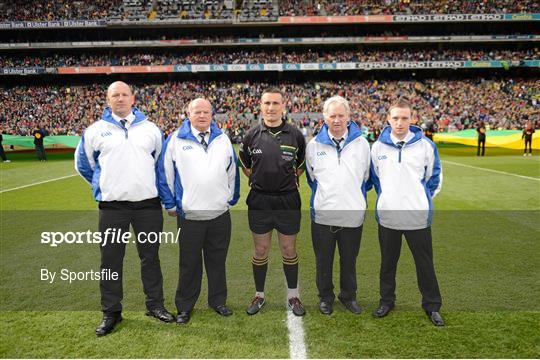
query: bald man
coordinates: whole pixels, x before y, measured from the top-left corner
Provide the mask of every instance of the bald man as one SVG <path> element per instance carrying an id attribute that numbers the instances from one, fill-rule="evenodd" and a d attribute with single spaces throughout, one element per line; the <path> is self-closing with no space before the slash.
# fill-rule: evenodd
<path id="1" fill-rule="evenodd" d="M 94 199 L 99 203 L 99 230 L 102 234 L 101 253 L 101 269 L 116 275 L 100 280 L 101 304 L 104 318 L 96 330 L 96 336 L 102 336 L 110 333 L 121 320 L 123 289 L 122 281 L 123 265 L 126 243 L 113 240 L 110 234 L 114 231 L 121 234 L 129 233 L 131 224 L 135 233 L 136 245 L 141 262 L 141 275 L 146 301 L 146 315 L 154 317 L 164 322 L 171 322 L 175 319 L 164 307 L 162 280 L 159 256 L 159 243 L 150 243 L 145 241 L 147 234 L 161 232 L 163 227 L 163 216 L 156 183 L 156 166 L 162 147 L 163 137 L 160 130 L 143 113 L 133 106 L 135 99 L 131 89 L 125 82 L 114 82 L 109 87 L 107 93 L 107 106 L 101 118 L 86 129 L 77 148 L 75 155 L 75 168 L 79 173 L 92 187 Z"/>
<path id="2" fill-rule="evenodd" d="M 226 306 L 227 292 L 225 263 L 231 236 L 231 223 L 229 208 L 237 203 L 239 196 L 239 175 L 235 152 L 229 139 L 212 120 L 212 106 L 207 99 L 197 98 L 190 103 L 187 110 L 188 116 L 179 129 L 172 133 L 167 140 L 159 162 L 158 171 L 159 193 L 165 208 L 171 216 L 177 217 L 177 225 L 180 230 L 179 243 L 180 248 L 179 257 L 180 271 L 175 301 L 178 312 L 177 324 L 182 325 L 190 321 L 191 313 L 199 296 L 201 289 L 203 258 L 208 280 L 208 305 L 222 316 L 231 316 L 233 311 Z"/>

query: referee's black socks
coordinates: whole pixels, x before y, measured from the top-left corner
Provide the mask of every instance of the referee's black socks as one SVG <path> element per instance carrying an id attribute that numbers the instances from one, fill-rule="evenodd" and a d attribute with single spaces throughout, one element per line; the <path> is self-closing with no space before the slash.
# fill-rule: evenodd
<path id="1" fill-rule="evenodd" d="M 268 266 L 268 257 L 261 259 L 257 259 L 253 256 L 251 260 L 256 291 L 260 293 L 264 292 L 265 283 Z"/>
<path id="2" fill-rule="evenodd" d="M 287 283 L 289 289 L 296 289 L 298 284 L 298 264 L 299 262 L 298 255 L 296 255 L 292 258 L 288 258 L 282 257 L 284 271 Z"/>

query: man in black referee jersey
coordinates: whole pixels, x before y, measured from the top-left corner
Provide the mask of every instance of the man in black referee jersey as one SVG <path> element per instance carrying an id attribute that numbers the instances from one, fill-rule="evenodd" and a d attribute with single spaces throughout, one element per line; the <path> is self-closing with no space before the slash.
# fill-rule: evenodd
<path id="1" fill-rule="evenodd" d="M 263 93 L 261 99 L 261 109 L 262 121 L 247 132 L 240 146 L 239 156 L 244 174 L 249 177 L 250 192 L 247 198 L 249 226 L 253 236 L 254 248 L 252 263 L 256 294 L 246 311 L 250 316 L 256 314 L 265 303 L 264 287 L 268 265 L 268 254 L 270 249 L 273 229 L 277 230 L 287 285 L 288 306 L 296 316 L 304 316 L 305 310 L 299 299 L 298 286 L 298 257 L 296 251 L 296 238 L 300 228 L 300 215 L 301 202 L 298 190 L 298 179 L 303 171 L 305 152 L 305 139 L 299 130 L 283 120 L 284 104 L 284 96 L 278 88 L 268 88 Z"/>

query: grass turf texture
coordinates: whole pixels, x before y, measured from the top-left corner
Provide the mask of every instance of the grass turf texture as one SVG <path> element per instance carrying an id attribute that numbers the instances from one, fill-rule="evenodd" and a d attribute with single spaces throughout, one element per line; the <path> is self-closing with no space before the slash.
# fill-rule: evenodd
<path id="1" fill-rule="evenodd" d="M 540 160 L 538 156 L 522 157 L 519 151 L 488 149 L 485 158 L 474 157 L 476 148 L 440 146 L 444 172 L 443 190 L 435 200 L 434 246 L 435 262 L 443 297 L 442 313 L 447 324 L 444 328 L 434 328 L 421 310 L 412 257 L 404 242 L 397 278 L 397 305 L 395 311 L 383 319 L 373 319 L 369 313 L 378 303 L 378 270 L 380 257 L 373 213 L 368 213 L 357 265 L 359 286 L 358 299 L 365 312 L 356 317 L 337 304 L 331 317 L 318 314 L 318 300 L 314 277 L 315 267 L 309 227 L 309 213 L 305 211 L 298 243 L 301 295 L 308 312 L 304 320 L 307 355 L 314 358 L 373 357 L 479 357 L 538 358 L 540 353 L 539 233 L 540 181 L 458 166 L 447 161 L 540 179 Z M 142 287 L 139 277 L 139 262 L 134 246 L 128 245 L 124 268 L 124 321 L 114 333 L 104 338 L 96 338 L 93 331 L 100 319 L 98 283 L 89 281 L 71 284 L 57 282 L 49 284 L 39 281 L 39 268 L 47 268 L 56 271 L 65 268 L 80 271 L 99 268 L 99 252 L 95 245 L 64 245 L 53 249 L 39 243 L 39 231 L 68 231 L 95 230 L 97 225 L 96 205 L 87 184 L 78 176 L 0 194 L 0 207 L 2 214 L 0 252 L 1 300 L 0 357 L 139 357 L 272 358 L 289 356 L 285 306 L 285 284 L 277 243 L 273 242 L 266 288 L 268 305 L 257 316 L 249 317 L 243 312 L 253 293 L 250 259 L 252 248 L 245 210 L 246 179 L 242 176 L 242 196 L 233 213 L 233 235 L 227 263 L 230 307 L 236 312 L 231 318 L 221 318 L 206 306 L 206 280 L 190 324 L 185 327 L 160 323 L 144 316 Z M 71 154 L 51 154 L 47 163 L 36 162 L 33 154 L 8 154 L 13 163 L 0 165 L 0 189 L 4 190 L 74 173 Z M 178 268 L 178 245 L 164 244 L 160 253 L 164 278 L 166 305 L 172 311 Z M 302 176 L 301 191 L 304 209 L 308 208 L 310 192 Z M 165 230 L 174 231 L 174 220 L 166 217 Z M 339 292 L 338 266 L 336 262 L 334 279 Z M 367 197 L 372 210 L 375 196 L 371 191 Z"/>

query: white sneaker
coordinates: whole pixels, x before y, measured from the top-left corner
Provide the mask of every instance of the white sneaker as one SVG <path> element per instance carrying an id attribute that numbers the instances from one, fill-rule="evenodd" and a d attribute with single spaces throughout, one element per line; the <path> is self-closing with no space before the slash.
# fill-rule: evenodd
<path id="1" fill-rule="evenodd" d="M 525 153 L 524 152 L 523 157 L 526 157 L 528 155 Z"/>
<path id="2" fill-rule="evenodd" d="M 6 163 L 8 163 L 12 162 L 8 159 L 2 162 Z"/>
<path id="3" fill-rule="evenodd" d="M 529 153 L 528 156 L 532 156 L 532 153 Z"/>

